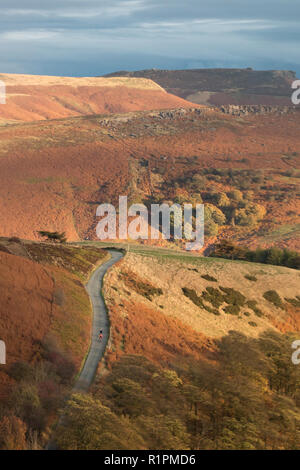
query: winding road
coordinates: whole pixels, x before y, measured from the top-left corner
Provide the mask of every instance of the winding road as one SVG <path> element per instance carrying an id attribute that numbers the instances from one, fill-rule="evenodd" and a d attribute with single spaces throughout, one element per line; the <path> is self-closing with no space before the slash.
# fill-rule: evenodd
<path id="1" fill-rule="evenodd" d="M 86 286 L 93 308 L 93 315 L 92 336 L 90 348 L 84 365 L 74 386 L 74 391 L 81 392 L 89 391 L 88 390 L 93 381 L 97 371 L 98 365 L 104 354 L 109 337 L 109 321 L 108 314 L 102 294 L 102 289 L 103 279 L 108 269 L 114 265 L 118 261 L 124 257 L 123 253 L 118 251 L 108 249 L 107 251 L 111 254 L 111 258 L 94 271 Z M 103 337 L 102 341 L 99 341 L 99 331 L 103 330 Z"/>

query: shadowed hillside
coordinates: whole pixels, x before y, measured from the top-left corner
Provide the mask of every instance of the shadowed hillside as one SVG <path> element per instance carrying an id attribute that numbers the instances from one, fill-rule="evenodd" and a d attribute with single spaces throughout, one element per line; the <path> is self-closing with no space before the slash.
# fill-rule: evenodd
<path id="1" fill-rule="evenodd" d="M 91 308 L 89 299 L 83 284 L 94 266 L 102 262 L 106 256 L 105 252 L 97 248 L 60 246 L 47 243 L 40 244 L 22 241 L 16 238 L 10 239 L 0 238 L 0 339 L 5 341 L 7 352 L 7 365 L 1 366 L 0 377 L 0 396 L 1 400 L 0 419 L 0 449 L 34 449 L 45 444 L 50 426 L 55 419 L 57 412 L 70 388 L 89 347 L 91 323 Z"/>
<path id="2" fill-rule="evenodd" d="M 139 77 L 151 79 L 169 92 L 180 97 L 199 104 L 224 105 L 230 104 L 245 105 L 265 104 L 268 105 L 291 105 L 291 84 L 296 78 L 295 72 L 289 71 L 258 71 L 250 69 L 203 69 L 181 70 L 161 70 L 155 69 L 132 72 L 122 71 L 107 75 L 107 77 Z"/>

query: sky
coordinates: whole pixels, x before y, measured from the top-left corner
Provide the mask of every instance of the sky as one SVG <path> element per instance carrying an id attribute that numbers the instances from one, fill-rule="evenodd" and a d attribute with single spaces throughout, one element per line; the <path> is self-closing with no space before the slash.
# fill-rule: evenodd
<path id="1" fill-rule="evenodd" d="M 294 0 L 50 0 L 1 0 L 0 9 L 1 18 L 0 29 L 0 73 L 16 73 L 76 76 L 95 76 L 122 70 L 137 70 L 149 68 L 178 69 L 213 67 L 252 67 L 256 69 L 278 69 L 295 70 L 300 77 L 300 0 Z"/>

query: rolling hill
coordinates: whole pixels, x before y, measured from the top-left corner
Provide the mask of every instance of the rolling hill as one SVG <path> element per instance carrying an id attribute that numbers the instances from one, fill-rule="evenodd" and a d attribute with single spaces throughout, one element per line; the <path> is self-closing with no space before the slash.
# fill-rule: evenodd
<path id="1" fill-rule="evenodd" d="M 0 124 L 19 121 L 35 121 L 49 119 L 55 119 L 73 116 L 104 113 L 115 113 L 173 107 L 187 107 L 191 105 L 186 101 L 168 93 L 158 85 L 150 80 L 141 78 L 88 78 L 55 77 L 8 74 L 0 74 L 0 79 L 6 84 L 6 105 L 0 105 Z"/>

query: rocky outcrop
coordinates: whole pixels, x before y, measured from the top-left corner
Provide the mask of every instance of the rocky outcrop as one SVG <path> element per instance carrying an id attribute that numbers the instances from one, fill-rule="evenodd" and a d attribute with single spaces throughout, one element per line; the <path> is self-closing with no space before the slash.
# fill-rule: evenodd
<path id="1" fill-rule="evenodd" d="M 252 114 L 288 114 L 296 111 L 294 106 L 279 106 L 257 105 L 229 105 L 227 106 L 223 105 L 218 108 L 222 113 L 237 116 L 242 116 Z"/>

